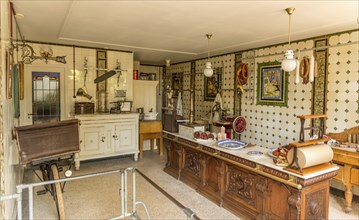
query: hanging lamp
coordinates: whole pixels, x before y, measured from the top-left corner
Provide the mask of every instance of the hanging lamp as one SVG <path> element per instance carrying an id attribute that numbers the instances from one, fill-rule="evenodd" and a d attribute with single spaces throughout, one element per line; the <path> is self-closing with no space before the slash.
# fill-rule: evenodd
<path id="1" fill-rule="evenodd" d="M 208 55 L 207 62 L 205 64 L 204 75 L 207 77 L 211 77 L 213 75 L 213 71 L 211 62 L 209 61 L 210 53 L 210 40 L 212 36 L 212 34 L 206 34 L 206 36 L 208 40 Z"/>
<path id="2" fill-rule="evenodd" d="M 297 65 L 296 62 L 296 59 L 294 59 L 294 54 L 293 50 L 290 49 L 290 45 L 291 41 L 290 42 L 291 28 L 291 16 L 295 9 L 294 7 L 290 7 L 285 9 L 287 13 L 289 15 L 289 19 L 288 38 L 288 50 L 286 50 L 285 55 L 284 53 L 285 59 L 282 60 L 281 66 L 284 71 L 289 72 L 294 71 Z"/>

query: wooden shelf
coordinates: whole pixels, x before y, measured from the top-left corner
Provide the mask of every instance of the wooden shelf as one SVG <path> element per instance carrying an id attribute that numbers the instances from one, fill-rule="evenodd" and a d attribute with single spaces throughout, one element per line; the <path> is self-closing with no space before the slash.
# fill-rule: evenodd
<path id="1" fill-rule="evenodd" d="M 327 118 L 327 115 L 323 114 L 321 115 L 304 115 L 298 116 L 296 117 L 302 119 L 306 119 L 321 118 Z"/>
<path id="2" fill-rule="evenodd" d="M 337 165 L 335 164 L 327 163 L 323 163 L 325 164 L 321 164 L 314 166 L 302 169 L 302 171 L 296 169 L 288 168 L 290 167 L 286 167 L 283 169 L 300 175 L 307 175 L 312 174 L 319 171 L 332 168 L 333 167 L 337 167 Z"/>
<path id="3" fill-rule="evenodd" d="M 289 143 L 289 146 L 292 147 L 296 147 L 298 148 L 307 146 L 317 144 L 322 142 L 326 142 L 330 140 L 329 138 L 325 137 L 323 139 L 319 139 L 309 140 L 302 142 L 297 142 Z"/>

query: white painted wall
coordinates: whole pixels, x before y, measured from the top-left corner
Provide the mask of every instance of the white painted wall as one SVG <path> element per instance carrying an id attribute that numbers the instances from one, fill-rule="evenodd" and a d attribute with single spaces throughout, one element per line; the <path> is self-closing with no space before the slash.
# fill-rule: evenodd
<path id="1" fill-rule="evenodd" d="M 45 48 L 50 47 L 53 51 L 53 56 L 66 56 L 66 64 L 59 63 L 50 60 L 46 65 L 45 60 L 36 60 L 31 64 L 25 65 L 25 96 L 24 100 L 20 101 L 20 105 L 21 115 L 20 119 L 22 124 L 31 124 L 32 120 L 31 116 L 28 115 L 32 113 L 31 74 L 33 71 L 52 72 L 60 72 L 61 100 L 61 120 L 73 118 L 74 114 L 74 105 L 75 101 L 84 102 L 90 101 L 95 103 L 95 109 L 97 109 L 96 92 L 96 84 L 93 82 L 96 77 L 96 50 L 87 48 L 75 48 L 75 64 L 74 61 L 74 47 L 52 45 L 36 44 L 30 44 L 34 49 L 37 54 L 41 47 Z M 133 61 L 133 53 L 111 51 L 107 51 L 107 63 L 108 69 L 115 69 L 117 59 L 121 64 L 121 69 L 126 70 L 122 72 L 118 82 L 118 74 L 108 79 L 107 80 L 107 89 L 108 103 L 119 100 L 115 96 L 115 90 L 127 90 L 126 99 L 132 101 L 133 99 L 132 83 Z M 84 88 L 88 94 L 92 96 L 92 100 L 78 96 L 74 99 L 73 97 L 79 88 Z M 87 72 L 86 83 L 84 80 L 85 73 L 84 64 L 85 57 L 87 58 L 88 74 Z M 75 90 L 74 87 L 74 77 L 75 79 Z"/>
<path id="2" fill-rule="evenodd" d="M 23 175 L 23 168 L 19 164 L 19 160 L 17 146 L 12 137 L 12 131 L 13 127 L 32 123 L 31 112 L 32 114 L 32 94 L 31 75 L 32 71 L 56 72 L 60 72 L 61 102 L 61 120 L 72 118 L 74 115 L 74 105 L 75 101 L 88 101 L 81 97 L 73 98 L 74 93 L 81 87 L 86 87 L 87 92 L 93 96 L 93 100 L 96 104 L 96 84 L 93 82 L 96 77 L 96 50 L 87 48 L 75 48 L 75 60 L 74 55 L 73 47 L 63 46 L 58 45 L 30 44 L 33 48 L 37 56 L 41 47 L 45 48 L 50 47 L 53 51 L 53 56 L 66 56 L 66 64 L 59 63 L 49 60 L 47 64 L 44 60 L 36 60 L 31 64 L 26 64 L 25 69 L 24 100 L 20 100 L 20 119 L 13 119 L 14 111 L 13 99 L 6 99 L 6 77 L 5 58 L 7 48 L 9 48 L 8 13 L 8 6 L 6 1 L 0 1 L 1 11 L 1 93 L 0 124 L 1 128 L 0 167 L 0 193 L 4 195 L 15 193 L 15 186 L 21 183 Z M 121 68 L 128 71 L 123 71 L 118 84 L 117 75 L 108 79 L 108 83 L 107 94 L 109 103 L 117 100 L 114 93 L 115 89 L 127 90 L 126 97 L 127 100 L 133 100 L 132 82 L 133 64 L 133 53 L 120 52 L 116 51 L 107 51 L 108 65 L 108 69 L 115 69 L 117 59 L 121 64 Z M 14 200 L 0 204 L 0 219 L 15 219 L 16 210 Z M 86 82 L 84 82 L 84 58 L 87 57 L 89 70 Z"/>
<path id="3" fill-rule="evenodd" d="M 0 139 L 1 143 L 0 148 L 0 194 L 5 195 L 11 194 L 15 192 L 15 187 L 22 179 L 23 171 L 22 167 L 18 163 L 18 155 L 15 143 L 12 139 L 12 130 L 14 126 L 18 125 L 18 121 L 13 118 L 14 111 L 13 104 L 13 99 L 8 99 L 6 96 L 6 51 L 9 51 L 10 45 L 9 40 L 10 36 L 9 27 L 9 1 L 0 1 L 1 29 L 1 56 L 0 63 L 1 69 L 0 112 Z M 0 204 L 0 219 L 15 219 L 15 201 L 11 200 Z"/>
<path id="4" fill-rule="evenodd" d="M 140 65 L 140 69 L 139 72 L 148 73 L 155 73 L 156 75 L 156 81 L 158 81 L 159 82 L 156 87 L 156 111 L 158 114 L 158 118 L 161 119 L 162 117 L 162 110 L 161 112 L 162 107 L 163 81 L 163 68 L 159 66 L 152 66 L 144 65 Z"/>

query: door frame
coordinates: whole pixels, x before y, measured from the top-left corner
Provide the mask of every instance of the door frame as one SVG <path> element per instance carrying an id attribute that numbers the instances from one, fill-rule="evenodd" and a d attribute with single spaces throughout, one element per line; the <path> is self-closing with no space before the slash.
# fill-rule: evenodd
<path id="1" fill-rule="evenodd" d="M 66 109 L 67 104 L 65 100 L 66 94 L 66 90 L 65 81 L 66 67 L 61 67 L 45 65 L 25 65 L 24 88 L 24 99 L 20 101 L 20 125 L 31 125 L 33 121 L 32 116 L 27 114 L 32 114 L 32 72 L 60 72 L 60 120 L 66 119 Z"/>

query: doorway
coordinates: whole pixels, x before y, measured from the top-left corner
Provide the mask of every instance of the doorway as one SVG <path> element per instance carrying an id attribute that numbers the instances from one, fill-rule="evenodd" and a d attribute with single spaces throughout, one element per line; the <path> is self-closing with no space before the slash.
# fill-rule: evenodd
<path id="1" fill-rule="evenodd" d="M 66 68 L 61 66 L 49 66 L 45 64 L 43 65 L 25 65 L 24 78 L 24 99 L 20 100 L 20 112 L 19 125 L 21 126 L 44 123 L 55 121 L 64 120 L 67 118 L 66 113 L 70 111 L 67 108 L 72 100 L 66 99 L 66 84 L 70 85 L 66 77 Z"/>
<path id="2" fill-rule="evenodd" d="M 32 123 L 35 124 L 47 123 L 49 122 L 60 121 L 60 112 L 61 108 L 60 103 L 60 72 L 32 72 L 32 118 Z"/>

